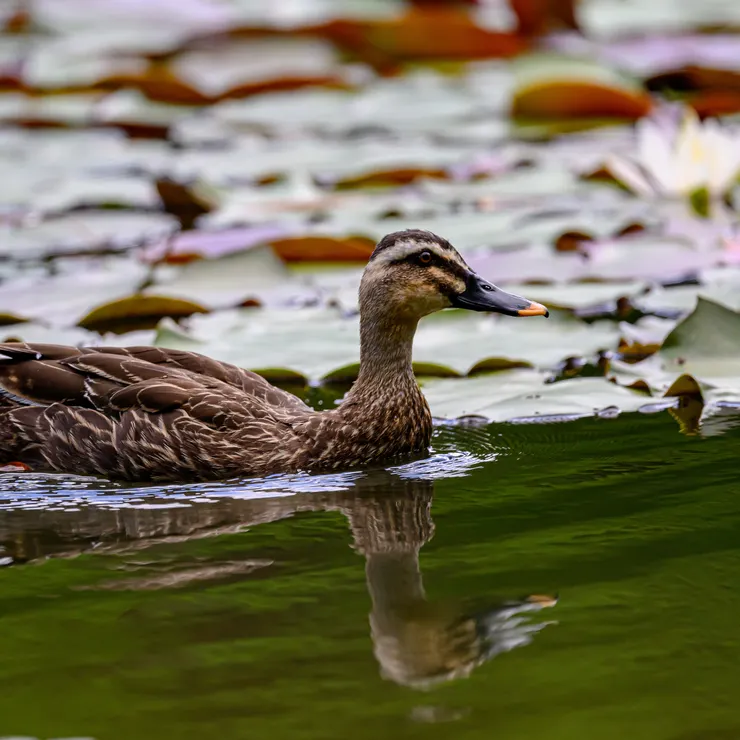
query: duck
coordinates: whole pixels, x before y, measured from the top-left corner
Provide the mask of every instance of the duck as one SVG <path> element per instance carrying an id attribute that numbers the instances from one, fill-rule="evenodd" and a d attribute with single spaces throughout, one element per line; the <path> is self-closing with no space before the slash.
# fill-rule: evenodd
<path id="1" fill-rule="evenodd" d="M 360 364 L 357 379 L 336 409 L 314 410 L 293 394 L 278 388 L 256 373 L 192 352 L 148 346 L 72 346 L 17 342 L 0 343 L 0 465 L 14 464 L 25 470 L 74 474 L 140 482 L 184 482 L 303 472 L 332 472 L 428 454 L 433 430 L 432 415 L 412 369 L 412 344 L 420 319 L 448 307 L 520 317 L 549 316 L 546 306 L 502 290 L 473 271 L 449 241 L 426 230 L 408 229 L 386 235 L 377 243 L 362 274 L 359 290 Z"/>

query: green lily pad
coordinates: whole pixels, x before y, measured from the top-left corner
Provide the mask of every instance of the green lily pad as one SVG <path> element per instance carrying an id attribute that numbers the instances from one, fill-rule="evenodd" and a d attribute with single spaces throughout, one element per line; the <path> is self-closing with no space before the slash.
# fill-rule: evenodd
<path id="1" fill-rule="evenodd" d="M 680 376 L 690 375 L 701 389 L 705 403 L 709 405 L 721 402 L 740 403 L 740 313 L 725 306 L 700 297 L 693 312 L 675 326 L 666 338 L 660 351 L 642 362 L 632 365 L 616 362 L 611 365 L 610 373 L 618 383 L 625 386 L 641 383 L 660 393 L 668 391 Z"/>
<path id="2" fill-rule="evenodd" d="M 602 413 L 609 409 L 623 412 L 636 411 L 653 403 L 653 399 L 645 395 L 611 383 L 602 378 L 577 378 L 546 384 L 544 375 L 533 370 L 518 369 L 471 378 L 434 380 L 424 384 L 423 389 L 434 415 L 442 418 L 479 417 L 491 421 L 538 421 L 557 420 L 557 417 L 574 418 Z"/>
<path id="3" fill-rule="evenodd" d="M 52 343 L 76 346 L 101 344 L 100 335 L 85 330 L 79 327 L 65 328 L 53 327 L 37 322 L 26 322 L 0 327 L 0 341 L 18 341 L 42 343 Z"/>
<path id="4" fill-rule="evenodd" d="M 136 90 L 119 90 L 105 97 L 96 107 L 94 113 L 94 119 L 96 123 L 110 124 L 126 128 L 155 130 L 159 128 L 166 130 L 179 120 L 193 116 L 199 109 L 193 106 L 171 104 L 152 101 Z"/>
<path id="5" fill-rule="evenodd" d="M 191 316 L 195 313 L 207 312 L 207 308 L 197 303 L 167 296 L 135 294 L 97 307 L 80 319 L 78 325 L 83 328 L 101 333 L 110 332 L 118 334 L 127 332 L 137 328 L 153 328 L 163 316 L 179 318 Z"/>
<path id="6" fill-rule="evenodd" d="M 537 244 L 509 251 L 480 251 L 470 255 L 469 262 L 475 270 L 495 281 L 520 282 L 559 282 L 598 281 L 621 282 L 634 280 L 643 281 L 665 281 L 678 280 L 697 275 L 703 270 L 723 262 L 725 254 L 719 249 L 702 249 L 681 239 L 647 234 L 639 234 L 628 238 L 583 244 L 583 254 L 576 252 L 559 253 L 547 245 Z"/>
<path id="7" fill-rule="evenodd" d="M 708 384 L 718 387 L 726 387 L 729 383 L 740 390 L 740 313 L 718 303 L 699 297 L 694 311 L 674 328 L 672 332 L 667 336 L 659 353 L 667 372 L 688 373 Z"/>

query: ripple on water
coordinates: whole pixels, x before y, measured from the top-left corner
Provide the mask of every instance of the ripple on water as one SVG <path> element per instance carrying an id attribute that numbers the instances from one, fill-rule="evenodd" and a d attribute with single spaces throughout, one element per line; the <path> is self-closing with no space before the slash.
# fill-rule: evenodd
<path id="1" fill-rule="evenodd" d="M 200 483 L 134 485 L 75 475 L 35 473 L 0 473 L 0 511 L 44 509 L 50 511 L 76 511 L 86 507 L 92 507 L 111 510 L 136 508 L 144 510 L 148 509 L 185 507 L 197 504 L 216 502 L 224 498 L 243 499 L 254 499 L 348 490 L 367 475 L 367 471 L 350 471 L 336 474 L 311 475 L 303 473 Z M 490 445 L 478 445 L 474 451 L 462 451 L 456 447 L 456 435 L 448 438 L 442 435 L 438 445 L 439 451 L 426 458 L 386 468 L 387 472 L 402 479 L 432 480 L 451 477 L 464 477 L 484 463 L 495 459 L 502 451 Z"/>
<path id="2" fill-rule="evenodd" d="M 217 532 L 234 531 L 326 506 L 334 493 L 382 487 L 408 486 L 417 480 L 421 485 L 438 479 L 463 477 L 503 452 L 495 437 L 481 430 L 480 435 L 467 430 L 464 438 L 471 449 L 461 450 L 460 430 L 448 430 L 435 436 L 436 452 L 429 457 L 382 469 L 360 470 L 325 475 L 295 474 L 212 482 L 178 484 L 134 485 L 74 475 L 30 473 L 0 473 L 0 545 L 11 546 L 22 535 L 24 561 L 52 554 L 72 554 L 92 547 L 105 550 L 116 543 L 138 541 L 141 546 L 153 539 L 207 536 Z"/>

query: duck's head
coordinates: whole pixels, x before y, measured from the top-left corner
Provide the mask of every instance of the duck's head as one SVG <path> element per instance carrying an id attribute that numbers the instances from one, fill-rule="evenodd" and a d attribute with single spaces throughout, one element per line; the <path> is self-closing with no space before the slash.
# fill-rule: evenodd
<path id="1" fill-rule="evenodd" d="M 417 320 L 429 314 L 447 308 L 462 308 L 476 311 L 495 312 L 513 316 L 549 316 L 545 306 L 522 297 L 502 290 L 471 270 L 457 250 L 446 240 L 428 231 L 410 229 L 389 234 L 379 241 L 371 256 L 362 278 L 360 289 L 360 309 L 380 303 L 395 316 Z"/>
<path id="2" fill-rule="evenodd" d="M 475 668 L 505 652 L 530 644 L 538 632 L 558 622 L 550 621 L 529 621 L 529 615 L 557 604 L 557 597 L 546 595 L 532 595 L 519 600 L 502 603 L 474 616 L 468 616 L 455 610 L 453 604 L 418 602 L 409 614 L 400 614 L 398 619 L 381 621 L 376 612 L 371 613 L 370 622 L 375 656 L 380 664 L 382 676 L 399 684 L 418 689 L 427 689 L 448 681 L 469 677 Z"/>

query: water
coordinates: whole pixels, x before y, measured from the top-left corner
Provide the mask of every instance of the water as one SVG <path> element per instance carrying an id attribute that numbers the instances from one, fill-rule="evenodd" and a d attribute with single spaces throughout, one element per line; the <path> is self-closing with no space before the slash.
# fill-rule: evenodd
<path id="1" fill-rule="evenodd" d="M 737 466 L 740 432 L 738 416 L 716 416 L 696 436 L 682 433 L 674 412 L 549 424 L 438 429 L 435 457 L 385 471 L 161 488 L 126 487 L 71 477 L 3 476 L 0 494 L 0 623 L 0 735 L 117 739 L 354 738 L 561 738 L 721 740 L 740 737 L 735 687 L 740 679 L 739 593 L 740 505 Z"/>

